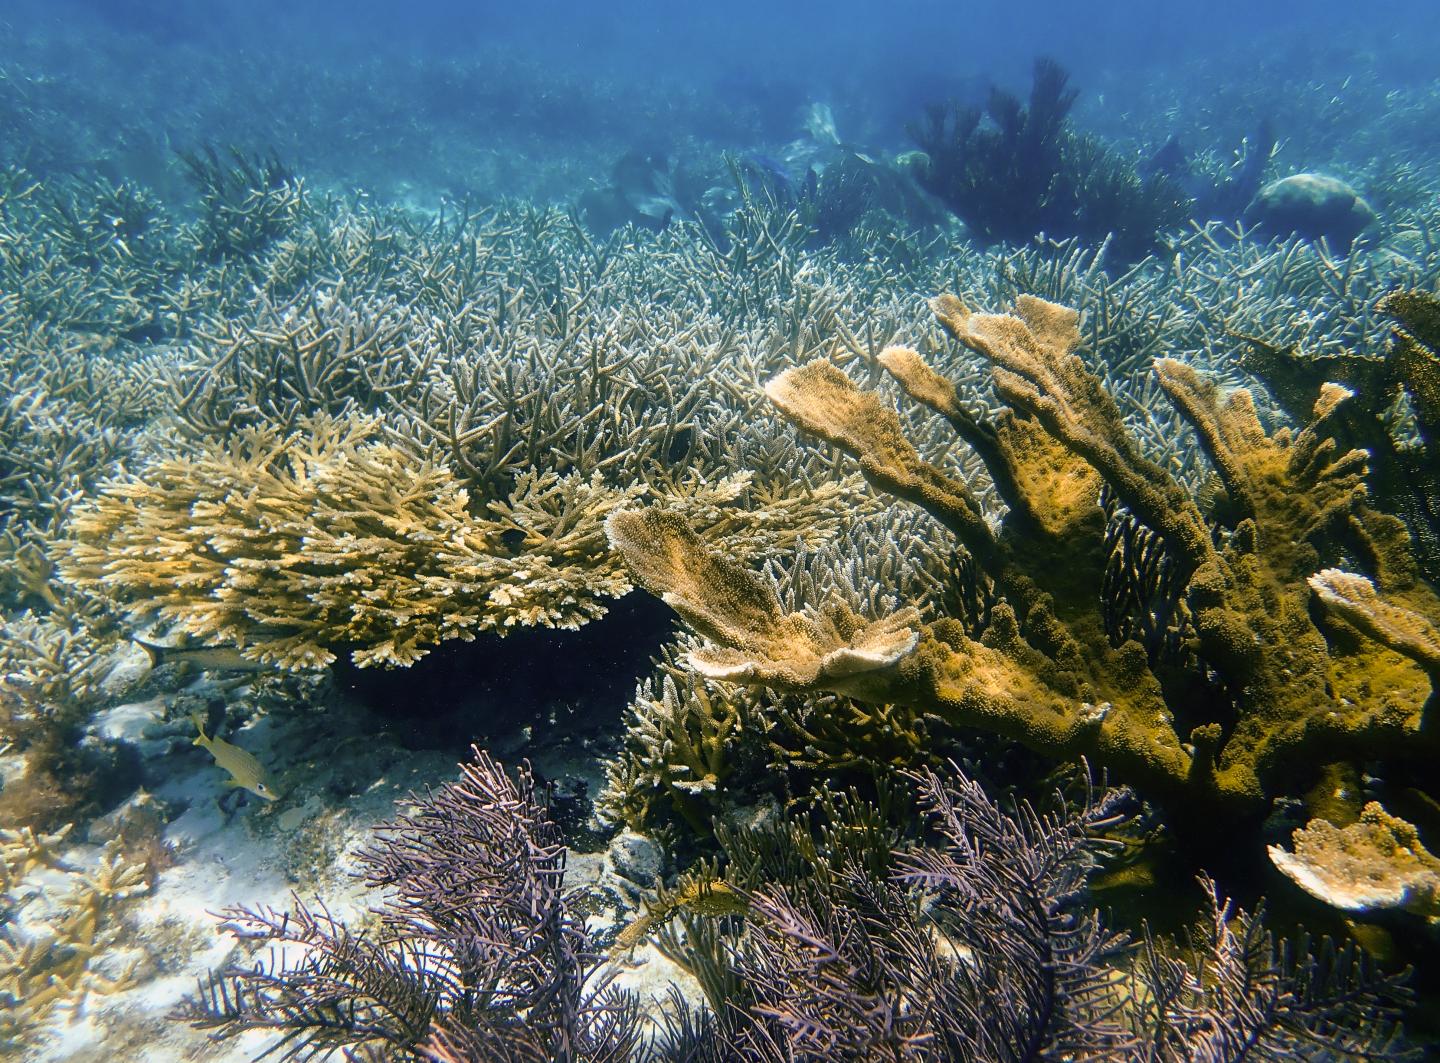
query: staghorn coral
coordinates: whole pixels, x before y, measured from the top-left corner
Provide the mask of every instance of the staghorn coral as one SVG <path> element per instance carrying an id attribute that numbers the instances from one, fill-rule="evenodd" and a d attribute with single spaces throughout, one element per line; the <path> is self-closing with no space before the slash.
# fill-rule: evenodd
<path id="1" fill-rule="evenodd" d="M 605 766 L 607 783 L 598 807 L 609 818 L 641 830 L 654 821 L 657 804 L 668 802 L 694 830 L 705 833 L 710 816 L 701 811 L 711 798 L 721 793 L 740 758 L 732 740 L 754 731 L 759 718 L 759 692 L 707 687 L 667 649 L 656 676 L 641 686 L 630 706 L 625 748 Z"/>
<path id="2" fill-rule="evenodd" d="M 471 515 L 468 492 L 449 471 L 376 439 L 374 422 L 317 418 L 292 435 L 257 429 L 191 459 L 172 459 L 152 467 L 144 483 L 116 487 L 73 519 L 75 538 L 61 564 L 62 577 L 74 584 L 132 602 L 137 612 L 157 615 L 204 642 L 239 646 L 254 660 L 297 669 L 323 666 L 344 646 L 358 664 L 410 664 L 439 641 L 520 624 L 575 626 L 604 612 L 601 600 L 629 589 L 623 576 L 603 562 L 602 516 L 627 496 L 591 480 L 530 476 L 517 489 L 505 511 L 488 519 Z"/>
<path id="3" fill-rule="evenodd" d="M 1205 513 L 1178 480 L 1143 454 L 1126 429 L 1120 409 L 1075 352 L 1080 339 L 1075 312 L 1029 296 L 1017 300 L 1016 316 L 976 314 L 948 295 L 931 304 L 946 330 L 991 361 L 994 389 L 1009 410 L 981 419 L 970 413 L 916 352 L 891 348 L 879 360 L 910 396 L 939 412 L 976 451 L 1007 511 L 999 522 L 988 519 L 972 489 L 919 458 L 894 411 L 824 361 L 789 369 L 766 387 L 783 416 L 852 456 L 873 485 L 924 507 L 955 535 L 994 587 L 996 603 L 978 636 L 944 617 L 922 627 L 904 607 L 877 621 L 852 618 L 828 645 L 848 658 L 877 632 L 891 633 L 889 655 L 864 655 L 867 668 L 827 674 L 812 664 L 817 652 L 807 644 L 790 663 L 772 659 L 794 647 L 773 633 L 824 625 L 815 613 L 781 615 L 755 588 L 757 576 L 714 552 L 672 518 L 631 511 L 611 517 L 612 538 L 642 586 L 663 596 L 703 635 L 722 642 L 691 654 L 700 673 L 920 708 L 950 723 L 999 732 L 1055 758 L 1095 760 L 1172 809 L 1177 822 L 1206 832 L 1251 819 L 1327 761 L 1371 757 L 1401 764 L 1434 747 L 1424 706 L 1433 693 L 1427 671 L 1383 641 L 1340 636 L 1333 616 L 1320 627 L 1310 613 L 1311 577 L 1327 555 L 1371 568 L 1391 603 L 1384 618 L 1440 616 L 1436 597 L 1416 579 L 1402 528 L 1364 507 L 1364 452 L 1342 452 L 1326 434 L 1327 423 L 1348 396 L 1342 387 L 1323 389 L 1308 427 L 1265 434 L 1247 391 L 1226 395 L 1178 360 L 1156 362 L 1159 385 L 1195 433 L 1223 491 L 1224 507 Z M 1098 487 L 1101 480 L 1133 520 L 1158 538 L 1184 591 L 1189 642 L 1198 663 L 1155 660 L 1143 645 L 1107 635 L 1101 594 L 1115 585 Z"/>
<path id="4" fill-rule="evenodd" d="M 209 259 L 252 258 L 298 222 L 308 207 L 304 185 L 275 154 L 250 156 L 231 145 L 224 161 L 212 143 L 195 152 L 178 152 L 201 199 L 202 219 L 197 231 L 199 252 Z"/>
<path id="5" fill-rule="evenodd" d="M 21 1048 L 37 1044 L 42 1031 L 56 1009 L 80 1007 L 89 994 L 108 994 L 131 988 L 139 956 L 114 974 L 103 973 L 96 963 L 122 939 L 125 903 L 149 891 L 153 877 L 150 866 L 125 854 L 118 842 L 106 846 L 90 868 L 73 866 L 60 859 L 56 851 L 71 830 L 68 826 L 52 835 L 38 835 L 31 831 L 5 832 L 1 839 L 6 880 L 3 886 L 7 901 L 14 903 L 16 891 L 35 868 L 54 868 L 62 874 L 61 881 L 47 881 L 43 889 L 54 894 L 69 886 L 55 910 L 57 917 L 42 926 L 27 926 L 22 937 L 10 926 L 0 933 L 0 1047 Z"/>
<path id="6" fill-rule="evenodd" d="M 62 545 L 61 577 L 74 587 L 125 602 L 137 619 L 158 617 L 205 644 L 237 646 L 252 660 L 294 670 L 324 666 L 345 650 L 358 665 L 409 665 L 441 641 L 521 626 L 576 627 L 605 613 L 604 600 L 627 593 L 631 584 L 605 544 L 604 517 L 639 496 L 642 487 L 612 488 L 599 477 L 526 471 L 504 499 L 478 500 L 449 469 L 380 439 L 375 421 L 315 417 L 288 434 L 269 428 L 240 431 L 228 444 L 153 465 L 142 482 L 117 484 L 73 516 L 73 539 Z M 756 554 L 825 530 L 824 509 L 837 497 L 832 490 L 773 501 L 759 520 L 734 522 L 726 506 L 744 490 L 749 478 L 735 477 L 715 483 L 689 482 L 684 503 L 693 517 L 739 547 Z"/>

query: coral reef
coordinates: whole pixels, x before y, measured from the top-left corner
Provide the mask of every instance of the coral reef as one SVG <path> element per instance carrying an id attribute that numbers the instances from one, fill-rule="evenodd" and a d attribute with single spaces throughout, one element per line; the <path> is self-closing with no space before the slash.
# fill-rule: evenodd
<path id="1" fill-rule="evenodd" d="M 953 104 L 931 106 L 923 122 L 911 126 L 911 135 L 926 156 L 916 170 L 919 183 L 953 210 L 979 239 L 1024 244 L 1039 234 L 1098 243 L 1110 236 L 1116 256 L 1130 263 L 1153 249 L 1160 234 L 1178 226 L 1186 218 L 1188 202 L 1181 188 L 1160 171 L 1145 177 L 1096 138 L 1080 135 L 1071 128 L 1067 119 L 1078 93 L 1067 87 L 1068 75 L 1054 60 L 1038 59 L 1027 105 L 1003 90 L 993 89 L 985 111 Z"/>
<path id="2" fill-rule="evenodd" d="M 1016 316 L 977 314 L 947 295 L 931 305 L 948 332 L 990 361 L 995 392 L 1007 406 L 993 417 L 975 413 L 914 349 L 889 347 L 878 360 L 909 396 L 940 415 L 979 457 L 1006 512 L 992 520 L 970 486 L 920 458 L 893 409 L 823 359 L 788 370 L 767 384 L 767 395 L 787 420 L 854 457 L 870 484 L 925 509 L 954 534 L 994 588 L 995 604 L 978 634 L 951 618 L 923 625 L 909 608 L 870 621 L 852 614 L 782 614 L 755 574 L 713 551 L 672 517 L 648 511 L 623 511 L 610 518 L 611 535 L 641 586 L 661 595 L 708 640 L 690 659 L 700 673 L 794 690 L 835 692 L 872 703 L 916 705 L 948 722 L 1001 733 L 1051 757 L 1092 760 L 1167 806 L 1176 824 L 1211 833 L 1259 819 L 1273 798 L 1302 789 L 1318 766 L 1337 760 L 1380 759 L 1400 770 L 1433 747 L 1430 667 L 1421 643 L 1440 604 L 1417 576 L 1403 526 L 1365 506 L 1363 451 L 1342 452 L 1327 436 L 1327 423 L 1350 395 L 1340 386 L 1324 387 L 1304 430 L 1264 433 L 1248 391 L 1221 393 L 1186 364 L 1163 358 L 1154 366 L 1160 386 L 1191 428 L 1213 468 L 1218 488 L 1205 512 L 1180 482 L 1139 450 L 1113 400 L 1076 352 L 1080 339 L 1075 312 L 1031 296 L 1017 299 Z M 1118 588 L 1099 494 L 1102 481 L 1127 514 L 1158 541 L 1179 588 L 1185 656 L 1177 660 L 1107 629 L 1103 596 Z M 1368 597 L 1354 590 L 1322 620 L 1312 613 L 1311 579 L 1328 557 L 1368 569 L 1380 592 Z M 1359 638 L 1345 611 L 1367 613 Z"/>
<path id="3" fill-rule="evenodd" d="M 367 879 L 375 887 L 392 891 L 377 911 L 378 925 L 370 932 L 353 930 L 319 910 L 231 909 L 226 919 L 244 939 L 273 947 L 268 961 L 221 971 L 180 1016 L 220 1037 L 255 1028 L 276 1031 L 290 1052 L 387 1053 L 442 1060 L 519 1059 L 603 1060 L 628 1058 L 638 1043 L 639 1018 L 630 997 L 608 990 L 608 977 L 565 888 L 565 850 L 526 769 L 513 780 L 487 755 L 479 752 L 458 781 L 429 796 L 416 813 L 381 829 L 375 843 L 360 855 Z M 301 945 L 304 956 L 296 961 L 281 949 L 282 945 Z"/>
<path id="4" fill-rule="evenodd" d="M 803 64 L 712 85 L 694 63 L 605 75 L 613 48 L 587 48 L 583 75 L 508 42 L 520 12 L 481 16 L 495 43 L 442 56 L 364 47 L 373 26 L 281 11 L 247 38 L 240 9 L 198 20 L 156 0 L 54 6 L 15 0 L 0 39 L 0 575 L 0 1039 L 40 1059 L 309 1053 L 362 1058 L 776 1058 L 1066 1055 L 1388 1057 L 1397 995 L 1350 952 L 1271 938 L 1213 890 L 1196 940 L 1124 942 L 1104 926 L 1085 881 L 1104 859 L 1105 808 L 1036 812 L 1022 802 L 1099 764 L 1149 797 L 1139 822 L 1238 893 L 1313 891 L 1359 939 L 1435 918 L 1435 691 L 1437 558 L 1437 104 L 1420 34 L 1348 40 L 1311 55 L 1262 32 L 1205 68 L 1167 54 L 1163 82 L 1086 59 L 1093 90 L 1077 101 L 1058 66 L 1039 63 L 1029 101 L 996 92 L 985 109 L 937 108 L 916 133 L 929 152 L 895 155 L 903 115 L 967 82 L 926 84 L 923 55 L 892 78 L 854 67 L 808 84 Z M 1350 251 L 1232 228 L 1273 162 L 1281 171 L 1343 174 L 1384 220 Z M 215 803 L 216 771 L 188 747 L 193 709 L 277 771 L 287 786 L 275 805 Z M 485 759 L 370 846 L 371 917 L 348 850 L 412 788 L 434 783 L 475 733 L 537 768 L 514 784 Z M 1026 297 L 1027 333 L 946 303 L 947 317 L 997 368 L 946 341 L 912 293 L 951 290 L 990 308 Z M 651 1008 L 659 946 L 699 976 L 705 995 Z M 229 1043 L 162 1018 L 194 973 L 231 962 L 190 1013 Z M 1433 926 L 1390 942 L 1431 994 Z M 639 578 L 694 621 L 679 637 L 656 602 L 612 603 Z M 204 908 L 262 902 L 214 940 Z M 572 627 L 609 613 L 586 631 L 489 638 L 533 624 Z M 617 735 L 624 690 L 656 655 Z M 1175 921 L 1188 893 L 1154 888 Z M 147 667 L 132 638 L 169 643 Z"/>

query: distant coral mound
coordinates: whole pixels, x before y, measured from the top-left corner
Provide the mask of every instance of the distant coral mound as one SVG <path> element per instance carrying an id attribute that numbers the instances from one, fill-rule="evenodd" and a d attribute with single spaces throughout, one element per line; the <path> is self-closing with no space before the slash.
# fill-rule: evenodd
<path id="1" fill-rule="evenodd" d="M 1300 173 L 1274 181 L 1262 188 L 1246 212 L 1246 220 L 1275 236 L 1297 235 L 1312 240 L 1324 239 L 1339 250 L 1348 251 L 1357 237 L 1378 220 L 1374 210 L 1354 188 L 1342 180 L 1318 173 Z"/>

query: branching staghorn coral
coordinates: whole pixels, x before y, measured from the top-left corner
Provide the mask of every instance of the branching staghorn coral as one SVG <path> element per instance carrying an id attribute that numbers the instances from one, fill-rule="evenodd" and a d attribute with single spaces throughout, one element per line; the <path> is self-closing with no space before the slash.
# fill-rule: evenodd
<path id="1" fill-rule="evenodd" d="M 225 161 L 212 144 L 199 151 L 178 153 L 199 193 L 204 217 L 198 231 L 200 254 L 213 259 L 253 257 L 295 224 L 307 209 L 305 186 L 274 153 L 251 157 L 232 146 Z"/>
<path id="2" fill-rule="evenodd" d="M 144 483 L 116 487 L 74 519 L 75 540 L 61 566 L 67 581 L 133 602 L 203 642 L 240 647 L 253 659 L 288 668 L 313 668 L 333 661 L 336 648 L 348 647 L 357 664 L 410 664 L 439 641 L 520 624 L 575 626 L 604 612 L 602 600 L 624 592 L 629 584 L 614 567 L 603 564 L 602 516 L 628 496 L 590 480 L 531 476 L 518 487 L 504 514 L 472 515 L 468 492 L 449 471 L 376 439 L 374 422 L 320 418 L 289 434 L 254 429 L 193 459 L 172 459 L 151 468 Z"/>
<path id="3" fill-rule="evenodd" d="M 86 592 L 109 595 L 143 618 L 159 618 L 204 644 L 235 646 L 251 659 L 290 669 L 321 668 L 345 650 L 358 665 L 409 665 L 441 641 L 521 626 L 576 627 L 605 613 L 605 601 L 628 592 L 631 582 L 604 543 L 604 516 L 639 497 L 642 487 L 612 488 L 594 475 L 524 472 L 506 499 L 478 500 L 450 470 L 381 439 L 375 421 L 316 417 L 290 433 L 252 428 L 191 458 L 170 459 L 151 466 L 143 481 L 117 484 L 75 515 L 60 567 L 64 580 Z M 696 520 L 756 557 L 835 525 L 824 513 L 842 494 L 824 490 L 774 501 L 758 520 L 730 521 L 728 507 L 749 483 L 743 475 L 714 483 L 693 482 L 684 502 Z"/>
<path id="4" fill-rule="evenodd" d="M 5 875 L 4 894 L 11 894 L 36 866 L 61 870 L 71 889 L 58 906 L 59 919 L 44 927 L 28 926 L 21 938 L 12 927 L 0 932 L 0 1048 L 21 1049 L 38 1045 L 43 1028 L 56 1009 L 79 1007 L 89 994 L 107 994 L 132 988 L 137 959 L 111 977 L 94 968 L 107 951 L 121 942 L 124 927 L 120 920 L 126 902 L 149 891 L 154 877 L 148 864 L 128 858 L 116 842 L 104 848 L 89 871 L 67 866 L 53 852 L 70 831 L 67 827 L 49 837 L 25 830 L 0 832 L 0 857 Z M 47 890 L 57 890 L 57 883 L 46 883 Z"/>
<path id="5" fill-rule="evenodd" d="M 1387 607 L 1365 631 L 1373 635 L 1395 616 L 1440 617 L 1440 603 L 1417 578 L 1402 525 L 1364 506 L 1364 452 L 1341 452 L 1326 435 L 1327 421 L 1349 396 L 1339 386 L 1323 389 L 1308 427 L 1265 434 L 1243 389 L 1225 396 L 1186 365 L 1169 358 L 1155 364 L 1161 387 L 1195 433 L 1224 490 L 1229 516 L 1207 516 L 1170 472 L 1145 457 L 1127 431 L 1118 407 L 1078 355 L 1077 314 L 1031 296 L 1017 300 L 1017 316 L 977 314 L 949 295 L 931 304 L 943 326 L 990 361 L 995 391 L 1009 409 L 977 418 L 913 349 L 890 348 L 879 359 L 909 396 L 940 414 L 980 457 L 1008 511 L 998 524 L 987 518 L 971 488 L 924 461 L 905 437 L 894 411 L 830 364 L 819 360 L 784 372 L 766 387 L 783 416 L 852 456 L 872 485 L 923 507 L 952 531 L 993 585 L 997 602 L 978 638 L 944 617 L 925 626 L 905 607 L 875 621 L 839 613 L 783 613 L 757 575 L 711 551 L 675 517 L 656 511 L 626 511 L 609 518 L 610 535 L 642 586 L 659 593 L 712 643 L 691 654 L 692 667 L 704 675 L 792 690 L 841 693 L 864 701 L 915 705 L 954 724 L 998 732 L 1052 757 L 1092 759 L 1203 830 L 1253 820 L 1275 796 L 1295 791 L 1321 763 L 1370 757 L 1400 764 L 1433 748 L 1430 678 L 1406 643 L 1343 636 L 1343 610 L 1316 625 L 1308 580 L 1329 556 L 1370 568 Z M 1113 548 L 1098 497 L 1102 481 L 1132 517 L 1162 541 L 1184 593 L 1197 667 L 1159 660 L 1143 644 L 1107 635 L 1102 598 Z"/>

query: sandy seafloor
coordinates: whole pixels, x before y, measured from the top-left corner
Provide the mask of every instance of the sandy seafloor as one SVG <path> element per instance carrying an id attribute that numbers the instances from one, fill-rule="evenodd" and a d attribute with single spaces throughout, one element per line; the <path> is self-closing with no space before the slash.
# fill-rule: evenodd
<path id="1" fill-rule="evenodd" d="M 89 731 L 134 747 L 158 782 L 142 789 L 86 836 L 60 850 L 60 867 L 37 867 L 12 892 L 19 899 L 8 927 L 17 943 L 43 942 L 74 877 L 99 865 L 104 827 L 138 807 L 167 819 L 158 836 L 174 847 L 175 863 L 158 873 L 152 886 L 120 906 L 116 942 L 90 963 L 89 971 L 104 978 L 127 977 L 132 987 L 78 996 L 78 1006 L 56 1008 L 19 1059 L 48 1063 L 114 1060 L 243 1062 L 261 1056 L 278 1038 L 261 1030 L 218 1039 L 167 1016 L 211 973 L 230 964 L 256 962 L 269 947 L 250 948 L 243 937 L 227 931 L 221 910 L 233 905 L 288 907 L 296 897 L 312 906 L 318 899 L 334 918 L 356 927 L 382 896 L 359 876 L 355 852 L 371 840 L 371 828 L 413 808 L 412 795 L 457 779 L 455 756 L 434 750 L 408 750 L 378 733 L 337 734 L 333 724 L 345 705 L 258 716 L 228 735 L 262 762 L 281 786 L 282 799 L 271 806 L 252 796 L 238 802 L 209 754 L 193 746 L 194 726 L 172 706 L 241 705 L 248 690 L 243 679 L 167 665 L 153 672 L 139 648 L 120 652 L 106 684 L 112 691 L 136 691 L 96 714 Z M 587 925 L 601 940 L 636 914 L 642 889 L 660 869 L 650 843 L 624 832 L 603 852 L 567 854 L 566 884 L 594 901 Z M 593 794 L 603 784 L 599 760 L 567 729 L 540 734 L 527 727 L 492 739 L 490 753 L 506 764 L 527 760 L 546 777 L 584 780 Z M 648 943 L 622 959 L 616 985 L 638 992 L 642 1001 L 658 1000 L 674 986 L 698 1000 L 699 988 L 690 976 Z"/>

